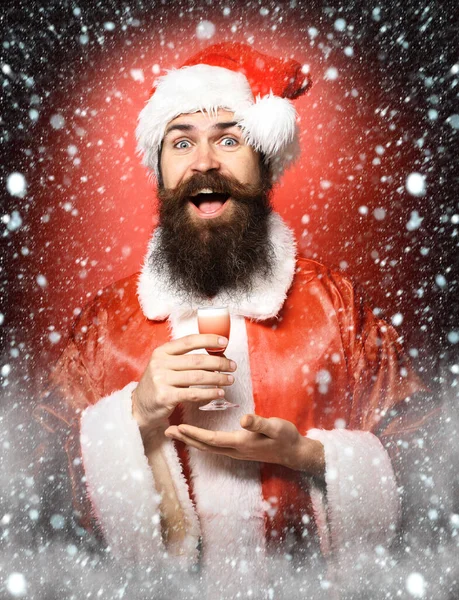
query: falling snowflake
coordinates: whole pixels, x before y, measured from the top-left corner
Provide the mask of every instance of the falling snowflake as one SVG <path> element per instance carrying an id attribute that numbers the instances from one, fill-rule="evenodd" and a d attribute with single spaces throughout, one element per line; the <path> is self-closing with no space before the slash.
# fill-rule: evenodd
<path id="1" fill-rule="evenodd" d="M 8 577 L 6 582 L 6 586 L 8 591 L 12 596 L 17 597 L 21 597 L 25 595 L 27 591 L 27 582 L 23 574 L 16 572 L 12 572 Z"/>
<path id="2" fill-rule="evenodd" d="M 332 81 L 337 79 L 339 75 L 338 70 L 337 68 L 332 66 L 327 69 L 325 73 L 324 78 L 327 80 Z"/>
<path id="3" fill-rule="evenodd" d="M 144 74 L 142 69 L 131 69 L 130 72 L 131 77 L 135 80 L 133 81 L 141 82 L 141 83 L 145 81 L 145 79 Z"/>
<path id="4" fill-rule="evenodd" d="M 27 188 L 27 183 L 25 177 L 21 173 L 17 172 L 12 172 L 8 177 L 6 186 L 8 191 L 12 196 L 16 196 L 21 198 L 25 196 Z"/>
<path id="5" fill-rule="evenodd" d="M 426 188 L 426 182 L 425 178 L 422 174 L 414 172 L 409 175 L 406 180 L 406 188 L 408 192 L 414 196 L 421 196 L 425 194 Z"/>
<path id="6" fill-rule="evenodd" d="M 412 211 L 410 216 L 410 220 L 406 223 L 406 228 L 408 231 L 412 231 L 416 230 L 421 226 L 423 219 L 419 214 L 418 211 Z"/>
<path id="7" fill-rule="evenodd" d="M 196 28 L 196 37 L 201 40 L 209 40 L 214 36 L 216 29 L 215 25 L 211 21 L 204 20 L 199 23 Z"/>
<path id="8" fill-rule="evenodd" d="M 426 582 L 422 574 L 414 572 L 410 573 L 406 579 L 406 588 L 409 594 L 415 598 L 424 598 L 426 590 Z"/>
<path id="9" fill-rule="evenodd" d="M 62 114 L 59 113 L 53 114 L 50 119 L 50 123 L 53 128 L 54 129 L 58 130 L 63 128 L 65 124 L 65 119 Z"/>
<path id="10" fill-rule="evenodd" d="M 392 316 L 391 321 L 394 326 L 397 327 L 401 325 L 403 321 L 403 316 L 401 313 L 397 313 Z"/>

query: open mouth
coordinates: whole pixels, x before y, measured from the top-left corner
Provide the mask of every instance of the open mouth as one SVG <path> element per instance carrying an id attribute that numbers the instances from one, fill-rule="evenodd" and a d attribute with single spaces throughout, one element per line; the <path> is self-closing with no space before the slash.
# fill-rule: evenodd
<path id="1" fill-rule="evenodd" d="M 229 194 L 215 192 L 211 189 L 205 188 L 192 195 L 189 200 L 195 211 L 201 218 L 213 218 L 220 215 L 223 212 L 230 197 Z"/>

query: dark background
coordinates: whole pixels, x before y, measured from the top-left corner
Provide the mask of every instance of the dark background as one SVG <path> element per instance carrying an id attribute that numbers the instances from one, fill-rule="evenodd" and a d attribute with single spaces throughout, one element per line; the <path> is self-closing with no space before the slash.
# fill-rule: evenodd
<path id="1" fill-rule="evenodd" d="M 373 305 L 396 325 L 414 362 L 433 392 L 444 399 L 450 411 L 444 435 L 443 463 L 457 454 L 457 382 L 459 373 L 458 246 L 459 225 L 458 178 L 459 92 L 458 19 L 456 3 L 423 0 L 398 2 L 210 2 L 20 2 L 3 4 L 0 16 L 2 84 L 0 133 L 2 216 L 2 234 L 0 311 L 2 408 L 0 416 L 3 472 L 1 482 L 2 534 L 8 542 L 5 576 L 13 570 L 25 573 L 30 597 L 64 598 L 75 588 L 80 596 L 105 585 L 105 597 L 115 597 L 118 572 L 100 570 L 91 553 L 91 542 L 72 520 L 65 471 L 58 464 L 45 498 L 34 480 L 33 453 L 42 436 L 29 416 L 50 368 L 64 347 L 69 327 L 83 305 L 104 286 L 139 269 L 155 220 L 154 188 L 135 153 L 134 125 L 156 74 L 180 63 L 204 46 L 223 40 L 245 41 L 263 52 L 292 57 L 309 66 L 314 84 L 309 94 L 296 102 L 302 133 L 302 157 L 276 190 L 275 205 L 297 236 L 301 253 L 340 270 L 364 286 Z M 443 511 L 445 522 L 437 527 L 432 551 L 405 551 L 416 558 L 414 565 L 394 572 L 359 597 L 375 599 L 386 588 L 394 597 L 411 598 L 404 581 L 409 571 L 422 571 L 432 587 L 427 597 L 456 599 L 457 583 L 452 583 L 457 554 L 458 509 L 450 497 L 455 475 L 446 469 L 429 492 L 429 506 L 420 513 L 419 521 L 437 523 L 434 511 Z M 414 197 L 405 187 L 409 173 L 420 173 L 426 180 L 425 193 Z M 24 194 L 12 195 L 6 186 L 12 173 L 22 173 L 28 185 Z M 28 568 L 45 572 L 48 585 Z M 214 25 L 213 37 L 204 40 L 201 31 L 211 31 Z M 93 560 L 90 578 L 83 565 Z M 451 574 L 440 582 L 438 572 Z"/>
<path id="2" fill-rule="evenodd" d="M 455 363 L 458 348 L 457 215 L 458 85 L 459 72 L 457 16 L 453 2 L 386 2 L 367 6 L 362 2 L 291 2 L 277 3 L 191 2 L 157 3 L 27 2 L 2 8 L 2 118 L 1 125 L 3 225 L 2 288 L 3 339 L 11 372 L 32 371 L 54 360 L 63 347 L 70 323 L 81 307 L 101 287 L 139 268 L 154 221 L 154 190 L 135 154 L 134 125 L 154 78 L 151 65 L 158 64 L 163 72 L 207 44 L 225 39 L 252 42 L 257 49 L 279 55 L 291 55 L 310 65 L 314 86 L 309 95 L 296 103 L 301 119 L 303 155 L 296 167 L 287 175 L 276 196 L 276 206 L 298 235 L 300 251 L 348 274 L 364 285 L 373 304 L 395 321 L 418 367 L 432 380 L 440 366 Z M 27 193 L 19 198 L 7 193 L 7 176 L 20 171 L 27 180 Z M 412 197 L 405 188 L 406 177 L 416 171 L 426 178 L 426 194 Z M 216 25 L 212 39 L 200 39 L 196 27 L 204 20 Z M 329 67 L 339 69 L 336 81 L 326 78 Z M 143 82 L 131 72 L 143 68 Z M 410 221 L 419 224 L 414 230 L 406 229 Z"/>

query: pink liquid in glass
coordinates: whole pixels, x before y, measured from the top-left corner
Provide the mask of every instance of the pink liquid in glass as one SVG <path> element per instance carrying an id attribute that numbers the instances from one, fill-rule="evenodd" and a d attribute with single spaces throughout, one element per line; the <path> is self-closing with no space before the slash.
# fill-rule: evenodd
<path id="1" fill-rule="evenodd" d="M 230 334 L 230 315 L 226 309 L 211 308 L 203 310 L 201 308 L 198 313 L 198 326 L 200 334 L 206 334 L 210 333 L 225 337 L 228 339 Z M 226 349 L 218 348 L 206 348 L 207 352 L 212 355 L 223 356 Z"/>
<path id="2" fill-rule="evenodd" d="M 201 334 L 215 334 L 229 339 L 230 331 L 230 317 L 228 307 L 221 307 L 219 308 L 209 307 L 198 309 L 198 329 Z M 229 408 L 238 408 L 239 405 L 224 399 L 211 400 L 212 401 L 204 406 L 199 406 L 199 410 L 206 411 L 214 411 L 225 410 Z M 226 348 L 217 347 L 219 348 L 206 348 L 207 353 L 211 355 L 223 356 Z"/>

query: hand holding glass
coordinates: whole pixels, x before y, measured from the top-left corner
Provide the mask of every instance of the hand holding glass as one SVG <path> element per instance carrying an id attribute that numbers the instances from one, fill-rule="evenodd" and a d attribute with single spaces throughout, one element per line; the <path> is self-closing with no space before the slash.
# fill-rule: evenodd
<path id="1" fill-rule="evenodd" d="M 229 339 L 230 331 L 230 315 L 227 307 L 216 308 L 212 307 L 199 308 L 197 312 L 198 318 L 198 325 L 199 333 L 204 334 L 210 333 L 222 336 Z M 198 408 L 201 410 L 207 411 L 224 410 L 231 408 L 238 407 L 239 405 L 223 400 L 216 399 L 206 405 Z M 225 348 L 206 348 L 207 354 L 218 356 L 224 356 Z"/>

